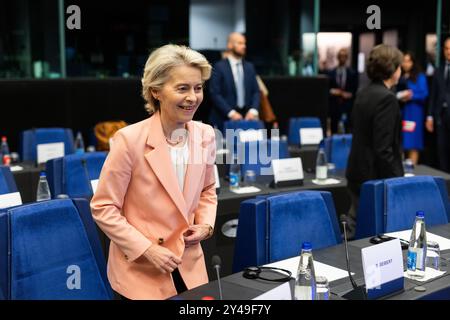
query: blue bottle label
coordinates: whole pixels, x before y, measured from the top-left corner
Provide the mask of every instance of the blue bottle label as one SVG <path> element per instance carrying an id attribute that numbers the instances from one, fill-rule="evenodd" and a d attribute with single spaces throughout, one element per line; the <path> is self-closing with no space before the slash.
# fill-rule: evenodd
<path id="1" fill-rule="evenodd" d="M 413 251 L 409 250 L 408 252 L 407 259 L 407 266 L 408 270 L 410 270 L 415 271 L 416 269 L 417 257 L 417 253 Z"/>
<path id="2" fill-rule="evenodd" d="M 234 187 L 238 187 L 239 186 L 239 182 L 238 175 L 233 173 L 230 173 L 230 186 Z"/>

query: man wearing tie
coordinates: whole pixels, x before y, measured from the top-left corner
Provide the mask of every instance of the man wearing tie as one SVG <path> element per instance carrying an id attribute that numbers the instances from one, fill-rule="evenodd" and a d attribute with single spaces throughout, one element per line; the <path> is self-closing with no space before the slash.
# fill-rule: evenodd
<path id="1" fill-rule="evenodd" d="M 256 77 L 256 73 L 253 65 L 243 59 L 246 52 L 246 37 L 239 33 L 233 32 L 228 37 L 227 47 L 228 51 L 227 58 L 217 62 L 214 66 L 209 86 L 211 98 L 213 103 L 210 115 L 210 123 L 222 131 L 225 120 L 230 120 L 235 121 L 244 119 L 247 120 L 258 120 L 259 115 L 260 93 Z"/>
<path id="2" fill-rule="evenodd" d="M 354 97 L 357 87 L 357 77 L 355 72 L 350 68 L 346 66 L 349 56 L 348 49 L 343 48 L 338 51 L 337 57 L 338 61 L 338 66 L 329 73 L 330 83 L 329 115 L 331 122 L 331 133 L 338 133 L 338 128 L 338 124 L 344 113 L 349 122 Z M 347 122 L 343 124 L 346 125 L 348 131 L 349 127 Z M 345 132 L 339 132 L 340 134 Z"/>
<path id="3" fill-rule="evenodd" d="M 429 108 L 426 123 L 426 127 L 429 132 L 433 132 L 435 125 L 437 140 L 438 158 L 440 169 L 447 172 L 450 172 L 450 93 L 450 36 L 444 42 L 444 53 L 445 63 L 436 70 L 433 79 Z"/>

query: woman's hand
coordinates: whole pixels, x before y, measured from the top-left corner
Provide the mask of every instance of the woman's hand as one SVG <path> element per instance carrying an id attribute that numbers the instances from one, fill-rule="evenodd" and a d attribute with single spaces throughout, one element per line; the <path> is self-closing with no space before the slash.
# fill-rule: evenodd
<path id="1" fill-rule="evenodd" d="M 174 271 L 181 263 L 181 259 L 176 256 L 176 255 L 166 248 L 158 245 L 152 244 L 147 250 L 144 254 L 144 257 L 152 264 L 163 273 L 169 272 L 170 273 Z"/>
<path id="2" fill-rule="evenodd" d="M 209 237 L 211 228 L 210 225 L 206 224 L 196 224 L 198 225 L 193 225 L 189 227 L 189 228 L 184 234 L 185 247 L 187 248 L 191 246 L 196 245 L 201 241 Z"/>

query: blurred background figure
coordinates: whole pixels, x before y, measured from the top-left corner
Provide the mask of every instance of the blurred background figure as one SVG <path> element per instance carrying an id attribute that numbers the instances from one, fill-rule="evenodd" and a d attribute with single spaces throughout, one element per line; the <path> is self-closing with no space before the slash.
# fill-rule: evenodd
<path id="1" fill-rule="evenodd" d="M 402 114 L 402 138 L 403 148 L 406 152 L 406 157 L 412 160 L 415 165 L 419 162 L 419 152 L 424 148 L 424 109 L 426 100 L 428 96 L 428 88 L 426 76 L 421 70 L 413 53 L 408 51 L 404 55 L 401 67 L 402 69 L 402 76 L 399 82 L 398 88 L 397 97 L 402 103 L 403 107 Z"/>
<path id="2" fill-rule="evenodd" d="M 278 124 L 276 116 L 274 112 L 271 104 L 269 100 L 269 92 L 266 86 L 263 81 L 259 75 L 256 76 L 257 80 L 260 91 L 260 119 L 265 122 L 267 129 L 272 129 L 270 128 L 276 129 L 278 128 Z"/>
<path id="3" fill-rule="evenodd" d="M 331 133 L 346 133 L 338 131 L 344 130 L 348 132 L 351 125 L 350 118 L 354 98 L 357 88 L 357 75 L 354 70 L 347 66 L 349 55 L 348 49 L 343 48 L 338 51 L 337 57 L 338 61 L 338 66 L 329 72 L 330 84 L 329 115 L 331 126 Z M 345 127 L 343 128 L 339 128 L 339 122 L 342 121 Z"/>
<path id="4" fill-rule="evenodd" d="M 444 43 L 443 48 L 445 61 L 434 73 L 432 88 L 431 92 L 429 109 L 426 123 L 426 127 L 429 132 L 433 132 L 435 125 L 436 130 L 438 155 L 439 166 L 442 171 L 450 172 L 450 113 L 449 109 L 450 105 L 450 37 L 447 37 Z"/>
<path id="5" fill-rule="evenodd" d="M 228 36 L 227 49 L 228 53 L 224 55 L 226 57 L 214 65 L 213 72 L 210 81 L 209 86 L 212 103 L 212 109 L 210 115 L 210 123 L 222 131 L 224 121 L 230 120 L 235 121 L 244 119 L 247 120 L 259 120 L 260 90 L 256 78 L 256 74 L 254 66 L 249 62 L 244 60 L 246 52 L 246 40 L 245 36 L 237 32 L 233 32 Z"/>

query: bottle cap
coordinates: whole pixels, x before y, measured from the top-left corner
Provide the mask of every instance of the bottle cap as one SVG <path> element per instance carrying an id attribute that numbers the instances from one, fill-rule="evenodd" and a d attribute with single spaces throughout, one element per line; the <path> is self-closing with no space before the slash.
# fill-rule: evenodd
<path id="1" fill-rule="evenodd" d="M 303 242 L 302 247 L 302 249 L 307 250 L 311 250 L 312 248 L 312 246 L 310 242 Z"/>
<path id="2" fill-rule="evenodd" d="M 416 217 L 424 218 L 424 211 L 417 211 L 416 213 Z"/>
<path id="3" fill-rule="evenodd" d="M 2 142 L 6 142 L 7 140 L 6 136 L 2 136 L 1 139 Z"/>
<path id="4" fill-rule="evenodd" d="M 46 174 L 45 171 L 41 171 L 40 173 L 40 177 L 44 176 L 45 178 Z"/>

